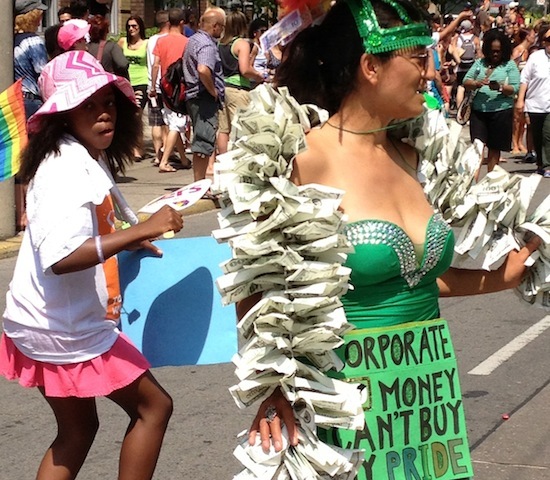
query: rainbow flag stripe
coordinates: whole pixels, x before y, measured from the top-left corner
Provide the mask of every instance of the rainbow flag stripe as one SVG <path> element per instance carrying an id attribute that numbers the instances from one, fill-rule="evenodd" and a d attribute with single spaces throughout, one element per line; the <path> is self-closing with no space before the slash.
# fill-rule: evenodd
<path id="1" fill-rule="evenodd" d="M 21 79 L 13 84 L 7 89 L 0 94 L 0 182 L 9 178 L 18 173 L 20 166 L 20 153 L 27 143 L 26 120 L 21 83 Z"/>

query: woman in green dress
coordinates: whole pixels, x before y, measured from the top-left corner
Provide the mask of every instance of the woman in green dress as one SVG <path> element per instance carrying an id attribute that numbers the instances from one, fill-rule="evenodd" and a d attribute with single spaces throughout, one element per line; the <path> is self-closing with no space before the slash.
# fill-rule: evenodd
<path id="1" fill-rule="evenodd" d="M 474 295 L 516 287 L 525 271 L 524 261 L 540 244 L 537 238 L 520 250 L 511 252 L 502 266 L 492 271 L 451 269 L 454 241 L 450 227 L 428 202 L 417 178 L 418 154 L 416 150 L 392 136 L 388 127 L 391 122 L 413 118 L 423 114 L 426 83 L 434 78 L 431 31 L 420 12 L 405 0 L 341 0 L 332 7 L 320 25 L 305 29 L 290 44 L 287 56 L 277 71 L 275 84 L 287 86 L 299 103 L 319 105 L 328 111 L 330 119 L 320 128 L 314 128 L 307 135 L 307 150 L 296 156 L 291 180 L 297 185 L 318 184 L 334 187 L 346 191 L 340 207 L 348 218 L 345 234 L 356 251 L 347 258 L 353 288 L 342 299 L 347 318 L 357 330 L 378 328 L 387 329 L 388 338 L 397 326 L 431 321 L 439 317 L 438 296 Z M 371 432 L 364 430 L 350 437 L 329 431 L 327 441 L 349 448 L 364 448 L 366 461 L 357 478 L 394 479 L 425 478 L 414 472 L 422 451 L 419 444 L 411 445 L 418 454 L 416 461 L 410 451 L 399 452 L 400 457 L 386 456 L 383 466 L 370 464 L 375 442 Z M 290 445 L 298 444 L 298 433 L 292 408 L 279 388 L 261 404 L 249 433 L 249 444 L 254 445 L 259 434 L 265 452 L 272 445 L 277 452 L 283 448 L 281 429 L 286 426 Z M 239 303 L 237 312 L 240 318 L 260 299 L 257 294 Z M 454 472 L 437 478 L 463 478 L 470 474 L 470 467 L 458 468 Z M 368 351 L 365 343 L 364 356 L 375 362 L 374 346 Z M 344 362 L 348 368 L 355 360 L 341 352 Z M 384 475 L 370 475 L 368 471 L 387 470 Z M 398 410 L 388 412 L 388 418 L 401 415 Z M 401 461 L 401 469 L 391 469 Z"/>

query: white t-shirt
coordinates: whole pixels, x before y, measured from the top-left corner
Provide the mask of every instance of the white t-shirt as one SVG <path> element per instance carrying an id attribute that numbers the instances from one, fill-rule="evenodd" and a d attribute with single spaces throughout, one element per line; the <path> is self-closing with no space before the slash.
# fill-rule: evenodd
<path id="1" fill-rule="evenodd" d="M 534 52 L 530 55 L 525 66 L 521 71 L 520 82 L 528 85 L 525 97 L 525 112 L 538 113 L 550 113 L 550 58 L 543 49 Z"/>
<path id="2" fill-rule="evenodd" d="M 148 86 L 150 90 L 152 81 L 152 71 L 155 59 L 155 55 L 153 53 L 154 49 L 159 38 L 160 38 L 168 34 L 166 33 L 164 34 L 156 34 L 152 36 L 148 39 L 146 50 L 147 59 L 148 79 Z M 160 70 L 159 66 L 159 72 L 157 76 L 157 82 L 156 80 L 155 90 L 160 94 L 160 77 L 161 79 Z"/>
<path id="3" fill-rule="evenodd" d="M 22 353 L 35 360 L 57 364 L 82 362 L 97 357 L 110 349 L 119 334 L 118 326 L 121 303 L 117 258 L 112 256 L 104 263 L 81 271 L 58 275 L 52 273 L 51 266 L 72 253 L 89 238 L 114 232 L 114 210 L 109 190 L 114 183 L 109 173 L 72 137 L 67 136 L 60 144 L 60 155 L 50 154 L 40 165 L 28 188 L 27 199 L 28 226 L 25 232 L 11 283 L 6 298 L 6 308 L 4 314 L 4 331 Z"/>

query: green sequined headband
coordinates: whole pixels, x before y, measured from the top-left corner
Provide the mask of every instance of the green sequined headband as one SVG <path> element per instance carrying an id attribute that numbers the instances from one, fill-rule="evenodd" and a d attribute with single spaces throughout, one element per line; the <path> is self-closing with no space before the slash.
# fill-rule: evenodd
<path id="1" fill-rule="evenodd" d="M 394 8 L 402 21 L 403 25 L 387 28 L 381 28 L 379 24 L 373 8 L 369 0 L 345 0 L 352 13 L 365 49 L 365 53 L 372 54 L 376 54 L 385 53 L 405 48 L 424 46 L 430 46 L 433 42 L 430 30 L 426 22 L 413 22 L 403 7 L 393 0 L 381 0 L 385 3 Z"/>

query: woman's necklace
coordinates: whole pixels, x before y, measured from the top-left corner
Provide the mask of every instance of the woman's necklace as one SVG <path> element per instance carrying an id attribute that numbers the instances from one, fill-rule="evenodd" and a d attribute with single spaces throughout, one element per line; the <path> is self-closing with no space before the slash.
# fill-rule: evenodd
<path id="1" fill-rule="evenodd" d="M 411 120 L 406 120 L 375 129 L 364 131 L 359 131 L 347 129 L 333 124 L 327 120 L 325 123 L 331 127 L 338 130 L 355 135 L 367 135 L 393 129 L 398 128 L 405 124 Z"/>

